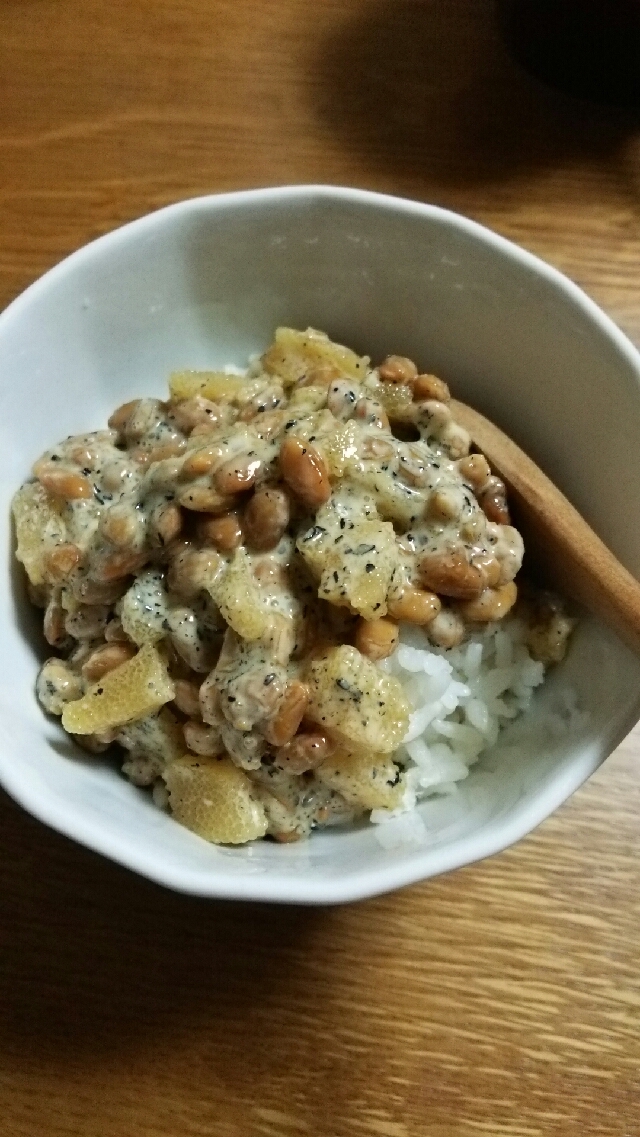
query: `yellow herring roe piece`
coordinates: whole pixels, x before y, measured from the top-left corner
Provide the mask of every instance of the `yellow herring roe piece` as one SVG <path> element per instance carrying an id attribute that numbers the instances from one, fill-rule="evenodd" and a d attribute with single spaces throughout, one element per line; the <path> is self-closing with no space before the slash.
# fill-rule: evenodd
<path id="1" fill-rule="evenodd" d="M 306 676 L 309 689 L 309 701 L 306 714 L 350 750 L 389 754 L 398 747 L 407 731 L 409 719 L 409 706 L 401 684 L 395 677 L 387 675 L 355 648 L 347 644 L 332 649 L 323 657 L 311 663 Z"/>
<path id="2" fill-rule="evenodd" d="M 168 675 L 166 665 L 153 645 L 144 645 L 134 657 L 114 669 L 90 687 L 82 698 L 66 704 L 62 717 L 62 726 L 70 733 L 83 735 L 103 732 L 146 717 L 174 698 L 175 692 L 174 686 Z"/>
<path id="3" fill-rule="evenodd" d="M 350 753 L 345 751 L 338 751 L 318 767 L 316 774 L 321 782 L 340 793 L 350 805 L 366 810 L 381 808 L 392 809 L 400 806 L 404 788 L 399 776 L 399 771 L 390 755 L 365 752 Z"/>
<path id="4" fill-rule="evenodd" d="M 304 332 L 285 327 L 278 327 L 275 333 L 274 342 L 262 357 L 262 364 L 266 372 L 279 377 L 285 386 L 292 386 L 310 371 L 329 367 L 335 369 L 337 375 L 355 379 L 364 379 L 367 373 L 369 361 L 367 357 L 360 357 L 350 349 L 332 342 L 325 333 L 309 328 Z"/>
<path id="5" fill-rule="evenodd" d="M 170 393 L 173 400 L 181 400 L 186 399 L 199 395 L 212 401 L 219 402 L 231 401 L 240 393 L 247 383 L 246 377 L 214 371 L 194 371 L 175 372 L 171 374 L 169 382 Z"/>
<path id="6" fill-rule="evenodd" d="M 392 524 L 380 520 L 375 516 L 349 518 L 353 516 L 334 497 L 317 512 L 313 528 L 298 538 L 297 547 L 319 584 L 318 596 L 336 606 L 349 607 L 367 619 L 375 619 L 387 613 L 387 595 L 397 560 L 397 552 L 395 534 Z"/>
<path id="7" fill-rule="evenodd" d="M 264 603 L 264 597 L 251 572 L 249 559 L 244 549 L 239 549 L 225 571 L 207 588 L 228 625 L 243 639 L 251 643 L 266 636 L 272 626 L 269 612 Z"/>
<path id="8" fill-rule="evenodd" d="M 28 482 L 21 487 L 14 496 L 12 506 L 17 538 L 16 557 L 24 566 L 32 585 L 40 585 L 44 583 L 43 565 L 43 554 L 52 544 L 64 542 L 66 538 L 66 527 L 57 507 L 50 496 L 39 482 Z"/>
<path id="9" fill-rule="evenodd" d="M 250 780 L 229 758 L 214 758 L 186 755 L 167 765 L 162 775 L 169 792 L 169 802 L 172 813 L 179 822 L 206 840 L 218 844 L 239 844 L 263 837 L 267 830 L 267 816 Z"/>

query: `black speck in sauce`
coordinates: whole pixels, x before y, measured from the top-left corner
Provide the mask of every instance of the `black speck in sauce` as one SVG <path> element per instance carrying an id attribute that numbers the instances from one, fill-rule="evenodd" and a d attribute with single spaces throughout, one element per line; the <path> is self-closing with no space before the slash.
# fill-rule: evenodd
<path id="1" fill-rule="evenodd" d="M 309 532 L 304 539 L 306 541 L 314 539 L 319 537 L 326 532 L 323 527 L 315 525 Z"/>

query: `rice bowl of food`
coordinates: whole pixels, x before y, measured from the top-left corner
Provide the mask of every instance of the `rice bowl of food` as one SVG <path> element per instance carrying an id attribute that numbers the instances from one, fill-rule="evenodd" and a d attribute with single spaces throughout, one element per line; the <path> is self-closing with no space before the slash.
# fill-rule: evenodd
<path id="1" fill-rule="evenodd" d="M 13 504 L 18 555 L 28 579 L 6 595 L 8 697 L 1 718 L 7 739 L 0 765 L 4 786 L 41 819 L 164 884 L 202 894 L 325 903 L 368 895 L 456 866 L 502 848 L 541 820 L 596 768 L 638 716 L 638 663 L 609 632 L 521 576 L 523 543 L 511 520 L 503 486 L 450 413 L 449 389 L 495 414 L 540 459 L 633 572 L 639 558 L 615 494 L 594 481 L 582 454 L 601 437 L 614 386 L 625 409 L 624 430 L 640 424 L 639 366 L 634 349 L 582 293 L 554 271 L 478 226 L 432 207 L 323 187 L 251 192 L 186 202 L 132 224 L 77 253 L 30 289 L 0 319 L 7 421 L 21 422 L 19 447 L 12 429 L 3 484 Z M 640 497 L 640 472 L 612 446 L 628 487 Z M 21 394 L 30 389 L 36 411 L 23 427 Z M 570 419 L 577 443 L 565 446 Z"/>

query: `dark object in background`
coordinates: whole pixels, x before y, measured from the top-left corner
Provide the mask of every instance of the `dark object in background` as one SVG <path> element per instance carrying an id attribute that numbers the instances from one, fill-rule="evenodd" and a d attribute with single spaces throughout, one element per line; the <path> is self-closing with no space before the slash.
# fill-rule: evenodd
<path id="1" fill-rule="evenodd" d="M 519 62 L 540 79 L 573 95 L 619 106 L 640 107 L 640 0 L 498 0 L 498 11 L 503 33 Z"/>

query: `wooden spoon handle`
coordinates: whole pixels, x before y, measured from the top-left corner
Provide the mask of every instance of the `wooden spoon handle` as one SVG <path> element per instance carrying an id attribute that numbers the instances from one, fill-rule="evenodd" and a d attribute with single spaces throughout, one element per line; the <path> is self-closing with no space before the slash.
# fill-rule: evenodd
<path id="1" fill-rule="evenodd" d="M 527 554 L 538 570 L 555 589 L 581 603 L 593 614 L 611 627 L 636 654 L 640 654 L 640 584 L 620 563 L 561 492 L 522 450 L 497 427 L 478 412 L 462 403 L 452 400 L 453 417 L 467 430 L 476 446 L 483 452 L 492 468 L 505 481 L 518 527 L 524 537 Z"/>

